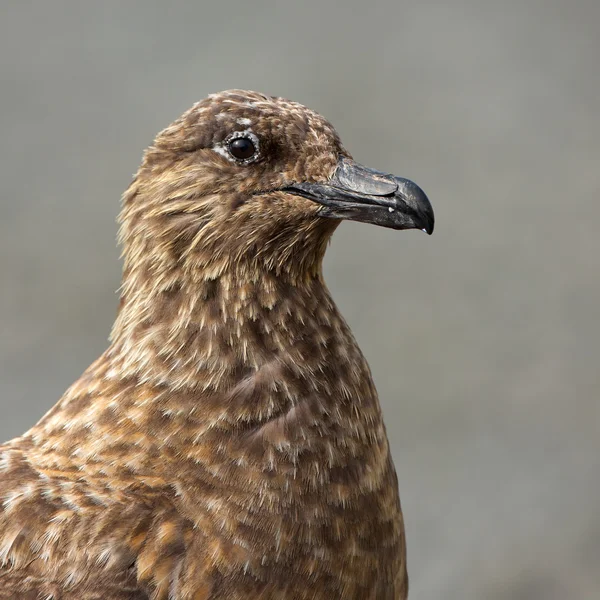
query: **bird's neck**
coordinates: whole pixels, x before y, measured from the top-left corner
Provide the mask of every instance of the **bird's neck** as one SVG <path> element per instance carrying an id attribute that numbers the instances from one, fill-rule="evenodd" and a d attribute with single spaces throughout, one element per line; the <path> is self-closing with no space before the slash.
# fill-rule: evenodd
<path id="1" fill-rule="evenodd" d="M 189 277 L 173 278 L 159 285 L 149 277 L 144 284 L 137 281 L 131 293 L 124 285 L 119 313 L 111 335 L 111 345 L 107 355 L 122 377 L 134 377 L 141 381 L 192 389 L 206 394 L 224 391 L 242 379 L 259 371 L 268 364 L 294 362 L 300 367 L 313 355 L 319 355 L 335 341 L 353 347 L 354 341 L 325 286 L 320 271 L 300 277 L 287 277 L 277 273 L 238 270 L 213 276 L 199 277 L 192 281 Z"/>
<path id="2" fill-rule="evenodd" d="M 135 473 L 149 473 L 164 464 L 167 455 L 207 465 L 224 459 L 214 455 L 215 447 L 226 448 L 227 461 L 238 456 L 240 468 L 296 469 L 298 456 L 315 456 L 302 468 L 322 470 L 325 458 L 331 468 L 342 467 L 360 456 L 385 464 L 387 444 L 376 393 L 367 364 L 319 275 L 299 282 L 265 274 L 258 281 L 226 277 L 198 282 L 194 290 L 176 285 L 150 297 L 124 298 L 108 350 L 65 395 L 31 433 L 49 442 L 59 439 L 62 453 L 66 452 L 87 471 L 107 467 L 102 455 L 110 456 L 112 463 L 126 439 L 145 449 L 133 458 L 129 448 L 123 458 Z M 51 447 L 42 449 L 49 466 L 60 463 Z"/>

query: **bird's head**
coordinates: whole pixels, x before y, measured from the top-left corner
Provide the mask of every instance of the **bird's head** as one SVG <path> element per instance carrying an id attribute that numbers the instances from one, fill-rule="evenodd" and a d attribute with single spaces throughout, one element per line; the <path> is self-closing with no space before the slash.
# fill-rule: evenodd
<path id="1" fill-rule="evenodd" d="M 153 145 L 146 151 L 142 165 L 125 195 L 121 219 L 126 271 L 143 263 L 155 278 L 167 277 L 170 270 L 202 271 L 210 277 L 217 277 L 229 268 L 256 269 L 303 274 L 318 271 L 327 241 L 340 220 L 349 219 L 399 229 L 417 228 L 432 233 L 434 221 L 432 208 L 424 192 L 411 181 L 371 170 L 354 162 L 342 145 L 334 128 L 321 116 L 297 103 L 248 91 L 233 90 L 213 95 L 198 103 L 158 135 Z"/>

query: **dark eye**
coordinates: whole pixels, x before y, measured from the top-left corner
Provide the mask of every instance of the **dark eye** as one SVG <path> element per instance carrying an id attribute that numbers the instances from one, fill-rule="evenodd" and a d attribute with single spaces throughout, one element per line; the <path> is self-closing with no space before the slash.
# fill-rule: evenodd
<path id="1" fill-rule="evenodd" d="M 259 149 L 258 146 L 258 139 L 252 134 L 246 133 L 236 135 L 230 139 L 227 146 L 230 153 L 236 160 L 247 162 L 257 157 Z"/>

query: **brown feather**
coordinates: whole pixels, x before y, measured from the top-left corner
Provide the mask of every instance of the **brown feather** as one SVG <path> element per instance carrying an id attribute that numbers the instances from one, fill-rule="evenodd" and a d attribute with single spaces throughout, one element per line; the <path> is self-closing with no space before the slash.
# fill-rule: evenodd
<path id="1" fill-rule="evenodd" d="M 333 128 L 321 116 L 295 103 L 250 92 L 232 91 L 208 97 L 157 136 L 123 199 L 120 239 L 123 246 L 124 270 L 120 307 L 109 347 L 32 430 L 0 447 L 0 597 L 93 600 L 313 599 L 400 600 L 407 597 L 404 532 L 395 475 L 378 400 L 367 363 L 323 283 L 321 265 L 326 245 L 338 222 L 319 217 L 316 203 L 278 191 L 287 181 L 325 181 L 331 176 L 339 155 L 348 156 Z M 248 121 L 265 142 L 266 159 L 242 169 L 213 148 Z"/>

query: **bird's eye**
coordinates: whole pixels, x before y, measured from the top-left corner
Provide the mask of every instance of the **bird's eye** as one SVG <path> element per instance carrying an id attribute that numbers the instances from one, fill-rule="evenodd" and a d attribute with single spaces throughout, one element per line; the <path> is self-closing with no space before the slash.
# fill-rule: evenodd
<path id="1" fill-rule="evenodd" d="M 237 160 L 244 163 L 252 162 L 258 157 L 259 151 L 259 142 L 257 137 L 253 134 L 249 132 L 241 132 L 232 135 L 227 143 L 227 147 L 230 154 Z"/>

